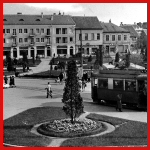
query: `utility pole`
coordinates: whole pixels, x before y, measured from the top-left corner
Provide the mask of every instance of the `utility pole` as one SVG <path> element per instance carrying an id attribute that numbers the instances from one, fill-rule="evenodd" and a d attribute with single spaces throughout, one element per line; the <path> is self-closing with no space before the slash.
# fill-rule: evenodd
<path id="1" fill-rule="evenodd" d="M 82 50 L 82 29 L 80 29 L 80 43 L 81 55 L 81 80 L 83 76 L 83 63 Z"/>

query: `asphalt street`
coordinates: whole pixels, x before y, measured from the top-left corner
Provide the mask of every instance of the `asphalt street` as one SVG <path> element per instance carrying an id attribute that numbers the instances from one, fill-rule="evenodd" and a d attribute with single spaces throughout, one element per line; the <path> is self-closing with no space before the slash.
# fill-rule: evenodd
<path id="1" fill-rule="evenodd" d="M 41 79 L 21 78 L 15 78 L 16 88 L 12 88 L 4 89 L 4 113 L 3 118 L 4 120 L 12 116 L 17 114 L 30 108 L 37 107 L 47 107 L 51 106 L 56 107 L 61 107 L 64 105 L 61 101 L 63 93 L 63 90 L 65 83 L 61 84 L 57 83 L 55 83 L 54 79 Z M 91 112 L 95 112 L 104 115 L 132 120 L 144 122 L 147 122 L 147 112 L 145 112 L 129 109 L 123 109 L 123 112 L 116 112 L 115 108 L 111 106 L 100 105 L 94 104 L 91 98 L 91 85 L 92 84 L 88 83 L 86 89 L 85 87 L 85 91 L 81 92 L 81 95 L 83 99 L 84 103 L 84 111 Z M 53 94 L 53 98 L 46 98 L 46 92 L 45 88 L 48 82 L 50 82 L 52 86 Z"/>

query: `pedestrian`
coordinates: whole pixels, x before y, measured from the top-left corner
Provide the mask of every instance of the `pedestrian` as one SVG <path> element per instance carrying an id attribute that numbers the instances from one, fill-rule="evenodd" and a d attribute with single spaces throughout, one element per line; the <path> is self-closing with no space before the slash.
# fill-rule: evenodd
<path id="1" fill-rule="evenodd" d="M 6 85 L 8 80 L 8 79 L 6 75 L 5 74 L 4 81 Z"/>
<path id="2" fill-rule="evenodd" d="M 10 81 L 9 84 L 11 88 L 12 86 L 12 76 L 10 76 Z"/>
<path id="3" fill-rule="evenodd" d="M 84 91 L 86 86 L 86 83 L 83 76 L 82 79 L 82 91 Z"/>
<path id="4" fill-rule="evenodd" d="M 45 88 L 47 91 L 47 97 L 46 97 L 47 99 L 49 95 L 52 99 L 52 91 L 50 83 L 48 81 L 48 84 L 46 88 Z"/>
<path id="5" fill-rule="evenodd" d="M 122 94 L 120 92 L 117 96 L 117 100 L 116 109 L 116 111 L 120 110 L 118 111 L 122 112 Z"/>
<path id="6" fill-rule="evenodd" d="M 61 72 L 59 75 L 60 83 L 62 84 L 63 77 L 63 73 Z"/>
<path id="7" fill-rule="evenodd" d="M 12 79 L 12 86 L 15 87 L 15 80 L 13 75 L 11 81 Z"/>

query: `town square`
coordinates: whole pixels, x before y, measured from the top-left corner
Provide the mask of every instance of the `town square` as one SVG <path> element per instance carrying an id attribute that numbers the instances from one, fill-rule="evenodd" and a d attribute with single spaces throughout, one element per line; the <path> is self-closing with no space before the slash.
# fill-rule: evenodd
<path id="1" fill-rule="evenodd" d="M 24 4 L 4 4 L 5 12 L 4 11 L 3 30 L 4 39 L 3 66 L 4 77 L 3 89 L 4 93 L 3 104 L 4 136 L 3 146 L 6 147 L 127 147 L 147 147 L 148 143 L 147 108 L 147 28 L 147 20 L 136 20 L 126 24 L 126 19 L 122 19 L 118 25 L 114 23 L 111 17 L 106 21 L 101 20 L 94 12 L 98 7 L 94 5 L 90 7 L 87 4 L 82 8 L 84 4 L 80 5 L 66 3 L 66 8 L 71 7 L 70 14 L 61 11 L 59 4 L 47 3 L 47 9 L 40 11 L 38 3 Z M 122 4 L 121 7 L 127 7 L 131 5 L 142 9 L 147 7 L 146 3 L 139 5 L 135 3 L 129 4 Z M 83 12 L 88 14 L 83 15 L 73 12 L 74 5 L 79 9 L 85 9 Z M 24 7 L 28 10 L 35 10 L 31 13 L 24 11 L 13 11 L 15 7 L 21 8 Z M 56 8 L 48 15 L 48 6 Z M 120 3 L 108 4 L 108 5 L 115 8 Z M 105 4 L 99 4 L 99 7 L 107 5 Z M 85 8 L 86 8 L 92 12 L 88 13 Z M 42 2 L 41 6 L 46 7 Z M 147 16 L 147 13 L 143 15 Z"/>

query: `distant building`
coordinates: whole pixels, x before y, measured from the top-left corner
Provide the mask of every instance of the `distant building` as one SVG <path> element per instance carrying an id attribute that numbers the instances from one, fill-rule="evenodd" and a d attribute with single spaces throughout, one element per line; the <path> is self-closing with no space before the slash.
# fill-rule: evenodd
<path id="1" fill-rule="evenodd" d="M 100 22 L 101 27 L 102 25 L 103 31 L 103 44 L 105 48 L 105 53 L 112 55 L 114 55 L 116 52 L 117 51 L 124 53 L 128 48 L 130 51 L 130 33 L 129 31 L 122 28 L 110 22 L 112 21 L 110 19 L 109 23 Z"/>
<path id="2" fill-rule="evenodd" d="M 84 55 L 89 55 L 95 53 L 95 50 L 96 52 L 98 48 L 99 50 L 99 46 L 102 46 L 103 42 L 103 30 L 101 26 L 97 17 L 81 16 L 73 16 L 72 18 L 74 21 L 76 25 L 75 32 L 75 40 L 76 46 L 75 44 L 76 49 L 76 53 L 79 52 L 81 52 L 81 43 L 82 45 L 82 50 Z"/>

